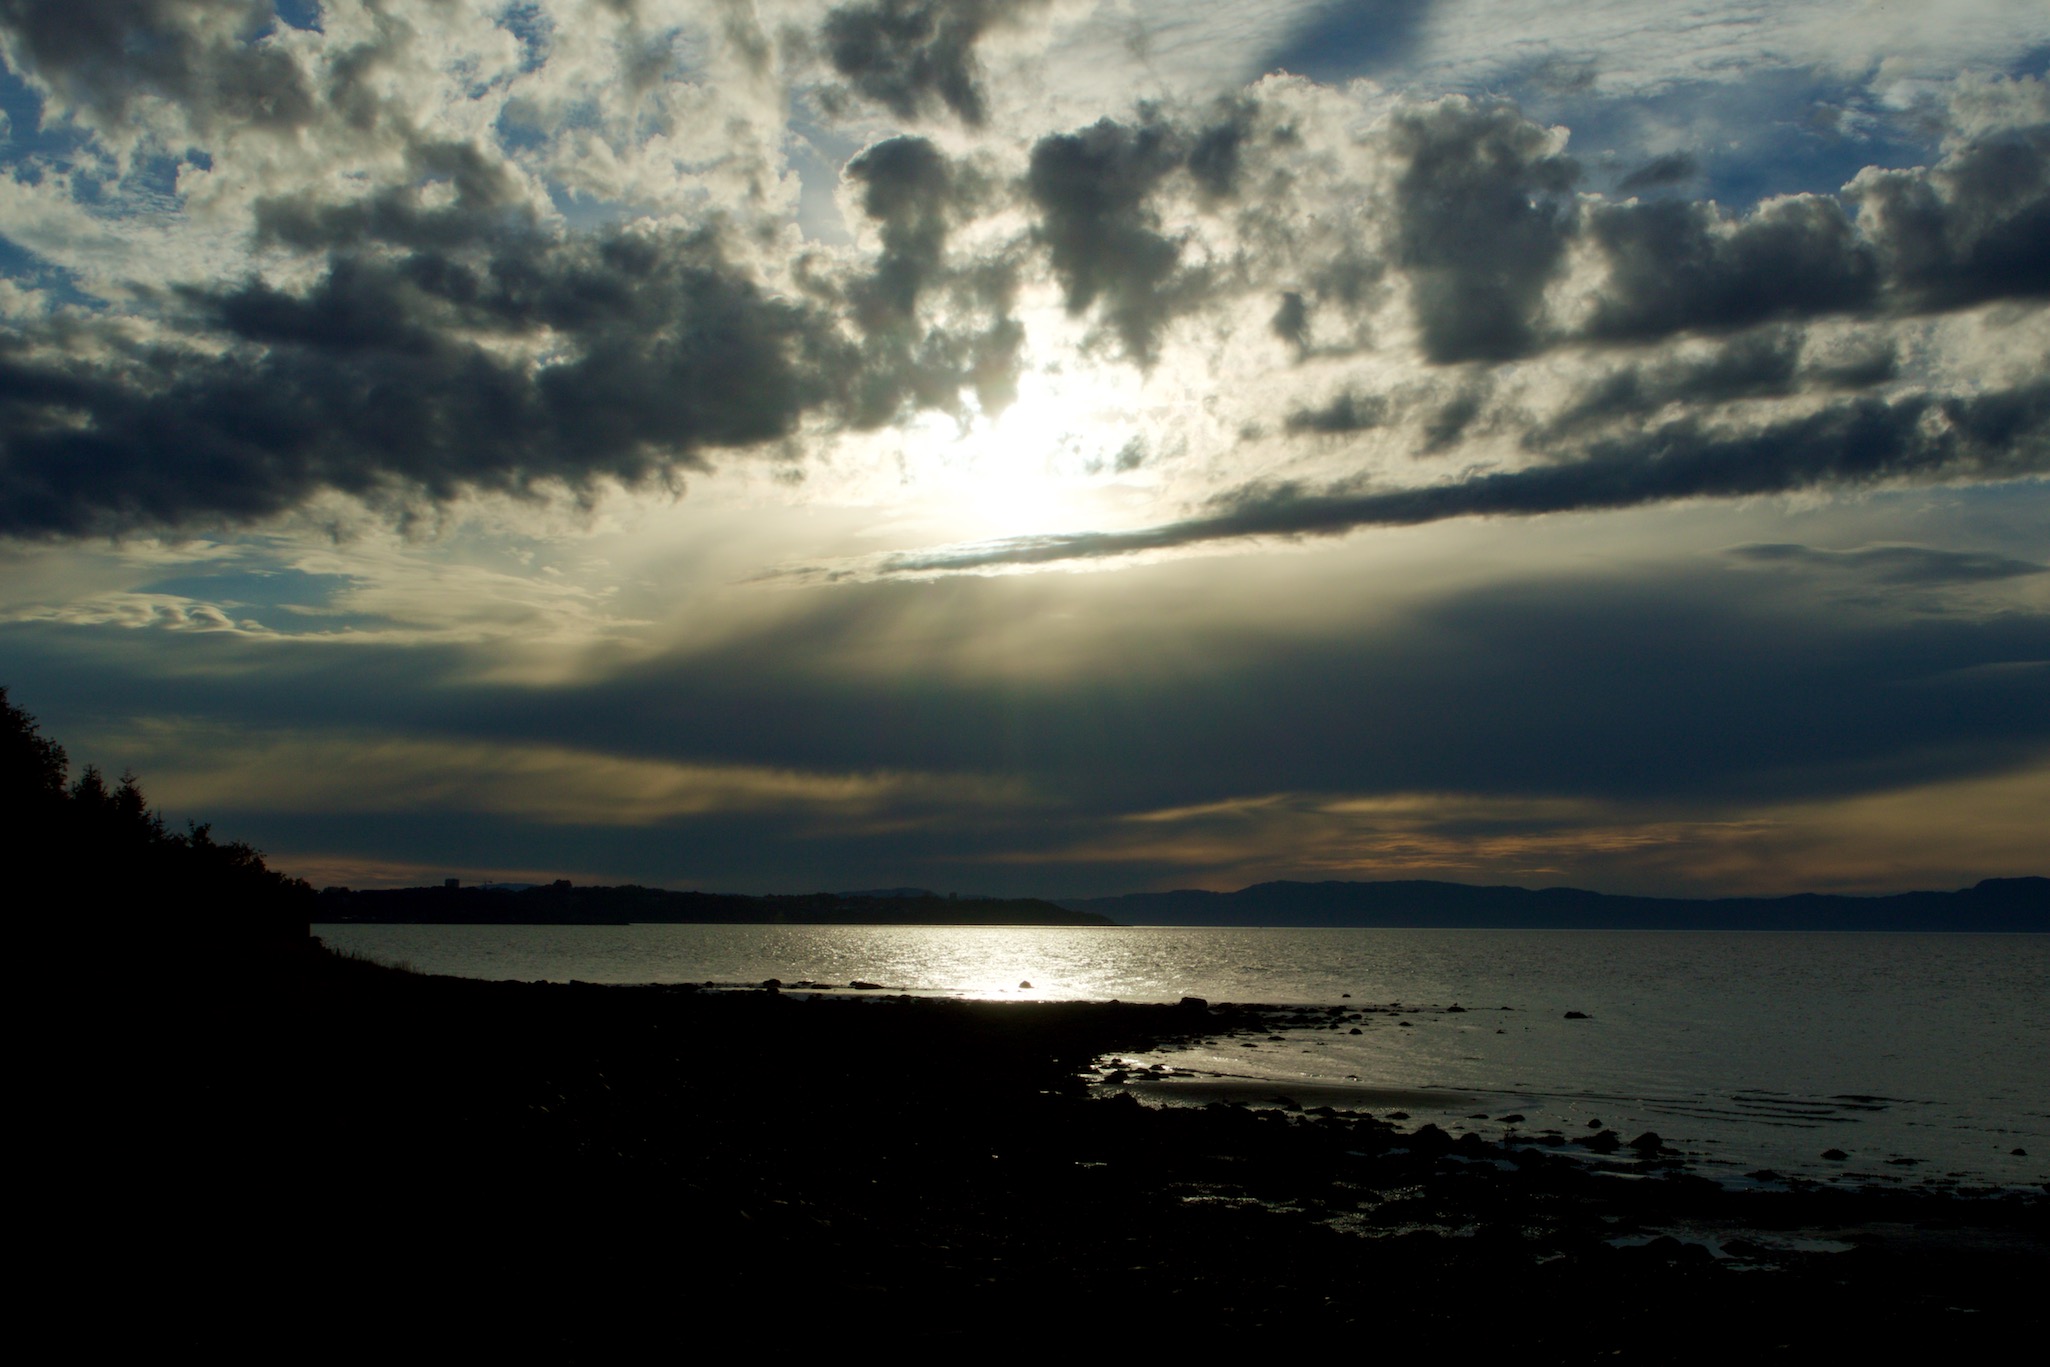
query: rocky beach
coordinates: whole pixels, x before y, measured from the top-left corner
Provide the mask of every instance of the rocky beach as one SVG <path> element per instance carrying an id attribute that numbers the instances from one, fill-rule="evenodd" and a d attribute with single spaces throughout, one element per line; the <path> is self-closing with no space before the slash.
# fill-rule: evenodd
<path id="1" fill-rule="evenodd" d="M 79 1248 L 111 1273 L 141 1337 L 237 1357 L 354 1358 L 398 1344 L 562 1362 L 741 1344 L 834 1350 L 854 1345 L 1026 1355 L 1082 1343 L 1137 1350 L 1480 1352 L 1533 1362 L 1692 1361 L 1742 1354 L 1846 1360 L 1868 1350 L 1986 1351 L 2042 1335 L 2050 1207 L 2042 1191 L 1955 1192 L 1796 1182 L 1732 1191 L 1700 1178 L 1644 1134 L 1485 1138 L 1406 1123 L 1400 1099 L 1215 1094 L 1204 1104 L 1155 1105 L 1175 1084 L 1121 1062 L 1203 1037 L 1273 1034 L 1323 1023 L 1260 1008 L 857 998 L 796 991 L 494 983 L 416 975 L 311 949 L 277 948 L 143 988 L 108 1076 L 77 1086 L 78 1152 L 104 1166 L 117 1240 L 81 1234 Z"/>

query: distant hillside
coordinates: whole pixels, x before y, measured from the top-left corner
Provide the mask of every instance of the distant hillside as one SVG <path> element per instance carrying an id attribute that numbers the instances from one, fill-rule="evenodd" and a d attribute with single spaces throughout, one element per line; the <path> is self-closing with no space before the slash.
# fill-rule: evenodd
<path id="1" fill-rule="evenodd" d="M 1098 914 L 1127 925 L 1468 928 L 1999 931 L 2050 932 L 2050 878 L 1987 879 L 1966 890 L 1867 897 L 1808 894 L 1778 898 L 1680 899 L 1616 896 L 1569 888 L 1534 890 L 1428 881 L 1342 882 L 1268 882 L 1227 894 L 1193 890 L 1060 901 L 1068 909 Z"/>
<path id="2" fill-rule="evenodd" d="M 1102 916 L 1037 899 L 953 898 L 911 888 L 878 893 L 754 896 L 678 891 L 632 885 L 580 887 L 559 883 L 526 887 L 429 887 L 360 891 L 331 887 L 320 894 L 312 917 L 317 922 L 501 924 L 588 924 L 677 923 L 828 925 L 879 924 L 912 925 L 1041 925 L 1086 926 L 1110 924 Z"/>

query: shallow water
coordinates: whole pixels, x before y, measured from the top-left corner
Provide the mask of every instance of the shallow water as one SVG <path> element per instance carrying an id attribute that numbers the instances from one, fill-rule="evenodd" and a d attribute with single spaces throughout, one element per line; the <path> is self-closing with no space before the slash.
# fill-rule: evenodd
<path id="1" fill-rule="evenodd" d="M 1667 932 L 903 927 L 317 925 L 328 944 L 432 972 L 484 978 L 644 982 L 874 981 L 893 991 L 998 999 L 1172 1001 L 1186 994 L 1227 1001 L 1383 1007 L 1338 1030 L 1288 1030 L 1279 1042 L 1226 1040 L 1152 1060 L 1276 1084 L 1276 1093 L 1317 1083 L 1447 1093 L 1443 1107 L 1408 1107 L 1415 1119 L 1500 1136 L 1502 1115 L 1523 1114 L 1516 1131 L 1584 1134 L 1593 1118 L 1626 1135 L 1653 1129 L 1707 1174 L 1733 1180 L 1754 1169 L 1882 1183 L 2020 1186 L 2050 1181 L 2050 936 Z M 1840 1163 L 1819 1157 L 1832 1147 L 1851 1155 Z"/>

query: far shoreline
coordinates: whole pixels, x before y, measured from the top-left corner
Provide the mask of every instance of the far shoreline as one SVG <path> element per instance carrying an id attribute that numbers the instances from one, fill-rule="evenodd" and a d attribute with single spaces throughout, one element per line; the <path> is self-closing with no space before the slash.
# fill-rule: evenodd
<path id="1" fill-rule="evenodd" d="M 465 887 L 455 878 L 439 886 L 365 890 L 331 887 L 320 892 L 311 916 L 322 924 L 682 924 L 1176 927 L 1186 929 L 1644 930 L 1705 931 L 1986 932 L 2050 933 L 2050 877 L 1986 878 L 1965 889 L 1862 896 L 1803 893 L 1780 897 L 1668 898 L 1612 895 L 1571 888 L 1532 889 L 1416 880 L 1365 882 L 1271 882 L 1224 893 L 1194 891 L 1062 899 L 945 895 L 916 887 L 852 893 L 746 894 L 679 891 L 635 885 L 499 884 Z"/>

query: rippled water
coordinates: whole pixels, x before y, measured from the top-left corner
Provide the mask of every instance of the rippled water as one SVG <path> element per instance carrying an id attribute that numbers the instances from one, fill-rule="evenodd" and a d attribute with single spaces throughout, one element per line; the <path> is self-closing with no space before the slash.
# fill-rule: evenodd
<path id="1" fill-rule="evenodd" d="M 1502 1114 L 1523 1114 L 1518 1130 L 1581 1133 L 1592 1118 L 1624 1133 L 1652 1128 L 1709 1174 L 1730 1178 L 1759 1167 L 1880 1182 L 2039 1185 L 2050 1171 L 2050 936 L 1536 931 L 640 926 L 616 927 L 316 926 L 329 944 L 434 972 L 488 978 L 645 982 L 874 981 L 893 991 L 994 998 L 1171 1001 L 1188 994 L 1224 1001 L 1416 1008 L 1403 1014 L 1367 1012 L 1356 1037 L 1345 1030 L 1288 1030 L 1280 1041 L 1223 1041 L 1162 1057 L 1171 1064 L 1296 1086 L 1329 1083 L 1434 1091 L 1443 1104 L 1410 1108 L 1417 1119 L 1499 1135 Z M 1841 1164 L 1819 1158 L 1831 1147 L 1851 1155 Z"/>

